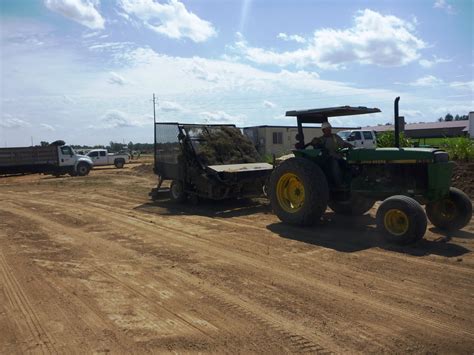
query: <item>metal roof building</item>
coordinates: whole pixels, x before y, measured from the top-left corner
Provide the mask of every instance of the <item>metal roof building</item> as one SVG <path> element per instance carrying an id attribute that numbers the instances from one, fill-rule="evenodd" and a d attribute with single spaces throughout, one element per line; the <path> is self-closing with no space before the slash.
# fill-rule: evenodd
<path id="1" fill-rule="evenodd" d="M 463 120 L 461 121 L 449 121 L 435 122 L 419 123 L 405 124 L 405 136 L 413 138 L 430 138 L 453 137 L 466 135 L 467 129 L 469 125 L 469 120 Z M 381 125 L 377 126 L 367 127 L 368 129 L 373 130 L 378 133 L 389 131 L 393 131 L 394 129 L 393 125 Z"/>

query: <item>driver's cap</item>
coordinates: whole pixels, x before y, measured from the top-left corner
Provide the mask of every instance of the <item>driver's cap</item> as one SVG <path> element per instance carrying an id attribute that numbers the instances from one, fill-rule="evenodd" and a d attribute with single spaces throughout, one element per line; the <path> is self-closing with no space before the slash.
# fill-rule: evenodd
<path id="1" fill-rule="evenodd" d="M 322 129 L 332 128 L 331 124 L 328 122 L 323 122 L 321 126 Z"/>

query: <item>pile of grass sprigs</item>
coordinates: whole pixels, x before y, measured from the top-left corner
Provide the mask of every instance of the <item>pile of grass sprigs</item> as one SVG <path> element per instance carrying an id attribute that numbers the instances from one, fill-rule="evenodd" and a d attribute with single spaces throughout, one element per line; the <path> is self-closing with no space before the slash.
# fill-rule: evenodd
<path id="1" fill-rule="evenodd" d="M 197 153 L 203 164 L 208 165 L 236 164 L 247 163 L 253 163 L 260 162 L 261 158 L 250 140 L 242 134 L 240 130 L 234 127 L 219 127 L 200 134 L 199 139 L 200 143 L 199 148 Z"/>

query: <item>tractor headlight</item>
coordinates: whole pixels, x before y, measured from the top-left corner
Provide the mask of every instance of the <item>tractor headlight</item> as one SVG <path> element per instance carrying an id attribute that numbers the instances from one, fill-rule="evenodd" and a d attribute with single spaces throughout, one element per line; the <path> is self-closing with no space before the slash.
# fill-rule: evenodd
<path id="1" fill-rule="evenodd" d="M 434 154 L 434 161 L 435 163 L 448 162 L 449 160 L 449 155 L 447 152 L 443 151 L 436 151 L 432 154 Z"/>

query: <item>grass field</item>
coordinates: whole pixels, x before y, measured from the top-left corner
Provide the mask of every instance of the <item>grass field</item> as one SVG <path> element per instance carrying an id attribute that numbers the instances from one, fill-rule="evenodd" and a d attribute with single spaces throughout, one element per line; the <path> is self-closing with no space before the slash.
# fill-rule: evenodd
<path id="1" fill-rule="evenodd" d="M 420 145 L 426 145 L 439 146 L 443 144 L 443 142 L 449 141 L 459 138 L 457 137 L 448 137 L 446 138 L 411 138 L 409 139 L 413 142 L 419 142 Z"/>

